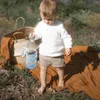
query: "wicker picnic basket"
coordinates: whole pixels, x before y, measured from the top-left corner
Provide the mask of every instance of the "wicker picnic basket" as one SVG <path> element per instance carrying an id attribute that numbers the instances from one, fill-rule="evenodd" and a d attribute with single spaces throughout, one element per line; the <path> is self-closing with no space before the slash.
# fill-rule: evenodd
<path id="1" fill-rule="evenodd" d="M 6 34 L 5 37 L 11 37 L 15 40 L 13 41 L 17 41 L 17 47 L 15 49 L 13 45 L 13 48 L 11 54 L 11 60 L 14 64 L 18 63 L 16 64 L 25 64 L 25 57 L 22 57 L 21 55 L 17 55 L 13 54 L 20 51 L 17 51 L 17 50 L 23 47 L 22 46 L 21 44 L 24 43 L 24 45 L 27 45 L 27 41 L 29 40 L 28 36 L 29 38 L 29 34 L 34 32 L 34 27 L 27 27 L 25 26 L 24 28 L 24 24 L 22 28 L 15 28 L 15 30 Z M 37 50 L 40 43 L 40 40 L 37 40 L 35 41 L 36 45 L 36 48 Z M 29 48 L 34 48 L 34 46 L 32 42 L 30 42 Z M 23 17 L 19 17 L 16 21 L 16 23 L 17 23 L 19 19 L 23 19 L 23 21 L 24 21 Z M 14 42 L 14 45 L 15 45 L 16 42 Z"/>

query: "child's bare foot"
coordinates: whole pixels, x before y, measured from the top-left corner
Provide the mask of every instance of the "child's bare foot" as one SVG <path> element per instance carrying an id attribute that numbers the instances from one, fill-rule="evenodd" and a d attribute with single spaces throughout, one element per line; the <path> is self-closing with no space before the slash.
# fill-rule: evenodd
<path id="1" fill-rule="evenodd" d="M 55 91 L 58 92 L 63 91 L 65 88 L 61 86 L 56 86 Z"/>
<path id="2" fill-rule="evenodd" d="M 64 81 L 59 81 L 59 82 L 58 86 L 63 87 L 64 87 Z"/>
<path id="3" fill-rule="evenodd" d="M 57 87 L 56 85 L 55 91 L 59 92 L 60 91 L 64 90 L 64 81 L 60 81 L 58 85 Z"/>
<path id="4" fill-rule="evenodd" d="M 45 90 L 47 88 L 45 86 L 41 86 L 38 90 L 38 93 L 42 94 Z"/>

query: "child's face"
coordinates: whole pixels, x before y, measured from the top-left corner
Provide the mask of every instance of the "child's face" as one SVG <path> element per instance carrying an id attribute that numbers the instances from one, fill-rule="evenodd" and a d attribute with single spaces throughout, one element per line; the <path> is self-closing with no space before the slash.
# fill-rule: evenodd
<path id="1" fill-rule="evenodd" d="M 45 23 L 49 25 L 53 25 L 54 21 L 54 19 L 49 18 L 51 19 L 48 18 L 44 18 L 44 17 L 40 12 L 40 15 L 42 19 L 44 22 Z"/>

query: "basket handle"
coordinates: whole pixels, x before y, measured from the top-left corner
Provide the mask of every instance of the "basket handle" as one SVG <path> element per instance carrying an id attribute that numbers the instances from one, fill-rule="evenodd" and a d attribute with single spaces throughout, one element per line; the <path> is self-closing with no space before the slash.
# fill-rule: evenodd
<path id="1" fill-rule="evenodd" d="M 15 22 L 15 29 L 16 31 L 19 19 L 22 19 L 23 23 L 22 27 L 23 26 L 24 28 L 25 23 L 25 19 L 22 17 L 18 17 Z"/>
<path id="2" fill-rule="evenodd" d="M 15 32 L 13 35 L 15 42 L 17 42 L 16 36 L 15 35 L 19 34 L 23 34 L 23 32 Z"/>

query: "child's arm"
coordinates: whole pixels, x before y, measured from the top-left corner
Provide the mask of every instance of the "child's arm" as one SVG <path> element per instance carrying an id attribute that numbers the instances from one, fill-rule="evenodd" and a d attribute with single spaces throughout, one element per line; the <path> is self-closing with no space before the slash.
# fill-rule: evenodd
<path id="1" fill-rule="evenodd" d="M 33 41 L 40 39 L 41 39 L 42 35 L 41 34 L 41 27 L 42 25 L 40 21 L 34 28 L 34 32 L 33 32 L 29 34 L 29 39 L 30 37 L 34 40 Z"/>
<path id="2" fill-rule="evenodd" d="M 65 52 L 66 56 L 70 55 L 71 53 L 72 43 L 72 39 L 71 35 L 67 32 L 63 25 L 62 24 L 61 31 L 61 37 L 63 40 L 63 41 L 65 48 Z"/>
<path id="3" fill-rule="evenodd" d="M 29 34 L 29 39 L 32 41 L 30 42 L 35 42 L 33 41 L 37 40 L 41 38 L 41 27 L 42 26 L 38 25 L 34 28 L 34 32 Z"/>

